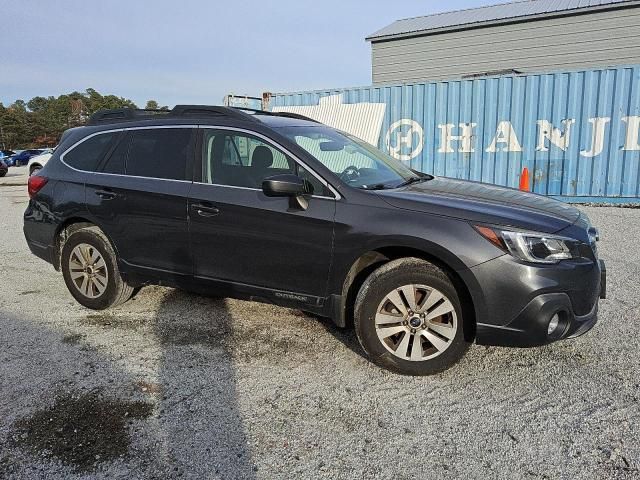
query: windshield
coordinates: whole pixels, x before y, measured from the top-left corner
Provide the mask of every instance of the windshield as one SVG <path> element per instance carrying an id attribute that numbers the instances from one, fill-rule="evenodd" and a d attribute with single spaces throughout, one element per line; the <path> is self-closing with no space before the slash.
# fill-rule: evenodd
<path id="1" fill-rule="evenodd" d="M 352 136 L 325 126 L 279 127 L 279 132 L 299 145 L 350 186 L 367 189 L 395 188 L 402 185 L 428 177 L 419 175 L 414 172 L 402 163 L 372 146 Z"/>

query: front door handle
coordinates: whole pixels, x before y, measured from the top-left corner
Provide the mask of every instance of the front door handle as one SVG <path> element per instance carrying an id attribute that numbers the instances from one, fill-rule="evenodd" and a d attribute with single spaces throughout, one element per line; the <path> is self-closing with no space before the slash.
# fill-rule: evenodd
<path id="1" fill-rule="evenodd" d="M 212 217 L 218 215 L 220 212 L 218 208 L 210 205 L 198 204 L 192 204 L 191 208 L 200 216 L 205 217 Z"/>

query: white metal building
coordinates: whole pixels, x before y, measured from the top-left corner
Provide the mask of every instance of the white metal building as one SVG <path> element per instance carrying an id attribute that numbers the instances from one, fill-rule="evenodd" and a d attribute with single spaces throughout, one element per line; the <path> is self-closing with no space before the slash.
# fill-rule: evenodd
<path id="1" fill-rule="evenodd" d="M 529 73 L 634 64 L 640 63 L 640 0 L 527 0 L 399 20 L 367 37 L 372 46 L 372 79 L 374 84 L 402 83 L 425 80 L 457 79 L 497 73 Z"/>

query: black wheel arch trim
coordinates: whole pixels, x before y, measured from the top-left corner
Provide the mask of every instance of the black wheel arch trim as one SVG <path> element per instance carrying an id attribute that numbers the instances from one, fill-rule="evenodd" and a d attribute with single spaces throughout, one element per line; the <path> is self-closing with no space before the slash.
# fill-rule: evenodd
<path id="1" fill-rule="evenodd" d="M 94 226 L 100 229 L 101 231 L 108 240 L 116 255 L 118 263 L 118 267 L 122 270 L 122 266 L 127 264 L 122 262 L 119 255 L 117 246 L 113 241 L 111 237 L 94 217 L 88 213 L 85 215 L 73 215 L 60 222 L 60 223 L 57 227 L 51 244 L 53 248 L 52 262 L 55 269 L 60 271 L 60 257 L 62 250 L 63 243 L 61 242 L 63 233 L 67 231 L 75 225 L 79 225 Z M 68 236 L 76 229 L 72 229 L 72 231 L 67 233 Z"/>
<path id="2" fill-rule="evenodd" d="M 417 257 L 436 265 L 448 274 L 459 293 L 466 315 L 472 316 L 468 335 L 474 338 L 476 319 L 483 318 L 486 311 L 482 289 L 468 267 L 452 253 L 440 246 L 421 239 L 412 239 L 412 242 L 401 242 L 385 243 L 361 253 L 351 262 L 346 262 L 350 267 L 346 273 L 337 276 L 342 285 L 335 285 L 330 293 L 331 310 L 334 323 L 340 327 L 346 327 L 352 324 L 353 318 L 353 302 L 361 285 L 371 272 L 383 264 L 398 258 L 409 257 Z"/>

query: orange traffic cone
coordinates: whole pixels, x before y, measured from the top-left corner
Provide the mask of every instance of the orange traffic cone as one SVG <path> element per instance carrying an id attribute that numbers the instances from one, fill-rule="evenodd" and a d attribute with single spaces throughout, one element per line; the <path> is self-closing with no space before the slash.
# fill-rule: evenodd
<path id="1" fill-rule="evenodd" d="M 530 191 L 530 186 L 529 188 L 530 183 L 529 178 L 529 171 L 527 167 L 524 167 L 521 174 L 520 179 L 519 189 L 523 191 Z"/>

